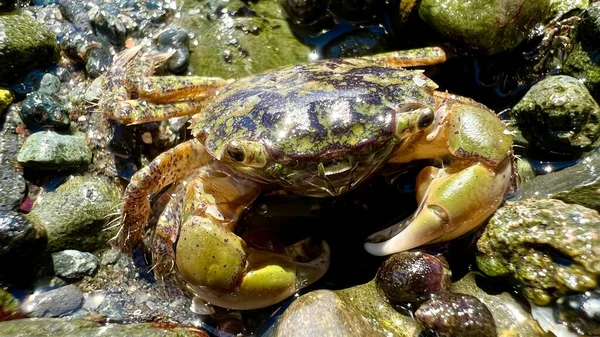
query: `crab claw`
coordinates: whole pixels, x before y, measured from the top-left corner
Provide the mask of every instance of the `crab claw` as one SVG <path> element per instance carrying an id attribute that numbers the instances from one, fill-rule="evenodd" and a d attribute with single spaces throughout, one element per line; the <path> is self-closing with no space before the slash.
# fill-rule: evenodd
<path id="1" fill-rule="evenodd" d="M 181 276 L 195 295 L 212 304 L 229 309 L 243 310 L 261 308 L 280 302 L 320 278 L 326 271 L 329 265 L 330 253 L 328 245 L 324 242 L 316 246 L 305 239 L 281 251 L 272 251 L 255 248 L 231 232 L 201 217 L 195 217 L 182 228 L 177 246 L 177 255 L 176 264 Z"/>
<path id="2" fill-rule="evenodd" d="M 418 209 L 413 216 L 404 222 L 393 226 L 370 236 L 364 248 L 371 254 L 381 256 L 407 250 L 427 244 L 448 241 L 458 237 L 479 226 L 494 212 L 502 201 L 506 190 L 512 177 L 512 166 L 510 160 L 506 160 L 494 169 L 480 162 L 457 171 L 450 167 L 433 171 L 429 168 L 424 169 L 417 180 L 425 180 L 421 184 L 426 184 L 426 189 L 421 186 L 417 186 L 418 190 L 424 191 L 420 205 Z"/>

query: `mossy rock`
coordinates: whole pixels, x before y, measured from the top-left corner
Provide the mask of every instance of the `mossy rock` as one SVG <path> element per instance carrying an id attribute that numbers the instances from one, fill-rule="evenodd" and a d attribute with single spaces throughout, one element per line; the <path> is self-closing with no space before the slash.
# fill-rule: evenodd
<path id="1" fill-rule="evenodd" d="M 48 66 L 56 61 L 59 55 L 59 46 L 55 35 L 51 30 L 28 15 L 20 14 L 16 14 L 0 15 L 0 31 L 3 35 L 0 39 L 0 77 L 5 82 L 15 81 L 35 68 Z"/>
<path id="2" fill-rule="evenodd" d="M 291 64 L 308 62 L 308 56 L 311 49 L 296 39 L 282 13 L 277 0 L 264 0 L 257 2 L 212 0 L 206 1 L 179 0 L 178 4 L 184 13 L 196 13 L 192 15 L 184 15 L 174 23 L 190 32 L 193 36 L 190 45 L 190 65 L 196 75 L 207 76 L 216 76 L 224 78 L 238 78 Z"/>
<path id="3" fill-rule="evenodd" d="M 27 217 L 32 222 L 43 225 L 46 229 L 48 241 L 47 250 L 53 252 L 70 249 L 89 251 L 105 246 L 108 240 L 116 234 L 117 227 L 106 231 L 107 222 L 115 217 L 110 217 L 111 213 L 116 216 L 118 206 L 121 202 L 121 186 L 105 177 L 89 175 L 72 178 L 58 187 L 55 191 L 42 194 L 41 199 Z"/>

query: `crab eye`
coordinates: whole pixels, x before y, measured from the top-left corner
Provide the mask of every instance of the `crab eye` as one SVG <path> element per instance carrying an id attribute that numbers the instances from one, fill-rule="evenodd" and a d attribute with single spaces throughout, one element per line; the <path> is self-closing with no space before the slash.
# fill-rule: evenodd
<path id="1" fill-rule="evenodd" d="M 264 145 L 259 142 L 247 140 L 240 140 L 236 139 L 231 141 L 227 144 L 226 151 L 228 157 L 237 162 L 251 167 L 260 168 L 264 167 L 269 159 L 269 155 Z"/>
<path id="2" fill-rule="evenodd" d="M 245 152 L 242 146 L 239 141 L 234 140 L 228 143 L 226 150 L 229 157 L 238 162 L 244 162 L 245 156 Z"/>
<path id="3" fill-rule="evenodd" d="M 431 109 L 427 108 L 421 109 L 422 111 L 421 115 L 420 115 L 417 123 L 417 127 L 422 130 L 426 128 L 431 125 L 434 120 L 434 113 Z"/>

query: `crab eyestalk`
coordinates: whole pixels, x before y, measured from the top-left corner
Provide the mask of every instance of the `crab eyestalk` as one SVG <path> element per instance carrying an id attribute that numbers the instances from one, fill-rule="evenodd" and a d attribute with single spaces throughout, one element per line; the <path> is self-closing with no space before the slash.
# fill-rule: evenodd
<path id="1" fill-rule="evenodd" d="M 427 244 L 452 240 L 481 225 L 497 208 L 503 200 L 506 191 L 513 178 L 512 138 L 505 130 L 501 121 L 490 111 L 479 105 L 457 97 L 447 96 L 440 108 L 444 112 L 439 122 L 432 125 L 415 142 L 393 159 L 398 162 L 403 162 L 418 159 L 434 158 L 445 155 L 450 157 L 450 163 L 442 169 L 427 167 L 419 175 L 417 181 L 417 198 L 420 203 L 419 207 L 413 216 L 407 220 L 370 236 L 364 248 L 373 255 L 387 255 Z M 448 102 L 446 98 L 455 98 Z"/>

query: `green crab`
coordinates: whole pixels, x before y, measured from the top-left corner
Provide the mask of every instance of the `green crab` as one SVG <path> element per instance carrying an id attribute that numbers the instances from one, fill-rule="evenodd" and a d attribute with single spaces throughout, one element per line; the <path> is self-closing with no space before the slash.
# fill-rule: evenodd
<path id="1" fill-rule="evenodd" d="M 152 241 L 155 272 L 162 277 L 174 278 L 195 295 L 214 305 L 236 309 L 258 308 L 279 302 L 322 276 L 329 264 L 329 251 L 326 243 L 314 244 L 304 241 L 284 248 L 258 235 L 241 238 L 233 232 L 241 214 L 263 190 L 281 190 L 316 197 L 332 197 L 347 192 L 381 170 L 387 163 L 400 164 L 430 158 L 444 164 L 439 168 L 428 166 L 417 177 L 417 196 L 420 206 L 410 219 L 371 236 L 364 247 L 372 254 L 385 255 L 431 243 L 453 240 L 484 222 L 498 207 L 514 175 L 511 137 L 495 114 L 484 106 L 471 100 L 434 90 L 438 87 L 419 70 L 407 70 L 401 67 L 441 62 L 446 57 L 439 48 L 400 53 L 388 53 L 364 58 L 323 60 L 308 64 L 291 66 L 235 80 L 202 77 L 152 76 L 154 69 L 170 56 L 165 54 L 140 53 L 140 46 L 118 54 L 103 81 L 103 96 L 98 105 L 113 119 L 125 124 L 141 123 L 192 114 L 190 127 L 195 138 L 184 142 L 158 156 L 133 176 L 126 190 L 118 242 L 124 251 L 130 252 L 142 236 L 151 213 L 149 197 L 170 185 L 172 198 L 158 220 Z"/>

